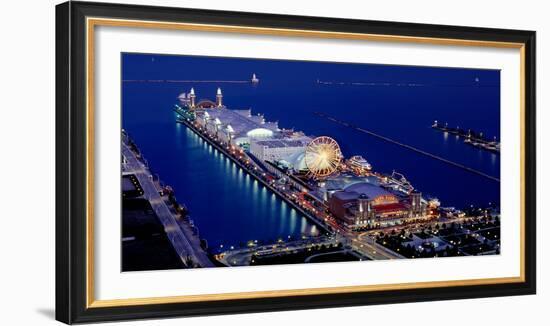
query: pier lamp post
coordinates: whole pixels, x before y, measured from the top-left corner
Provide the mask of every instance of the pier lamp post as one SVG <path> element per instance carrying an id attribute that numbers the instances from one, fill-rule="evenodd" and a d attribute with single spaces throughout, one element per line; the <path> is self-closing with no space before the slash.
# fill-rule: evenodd
<path id="1" fill-rule="evenodd" d="M 218 108 L 221 108 L 223 105 L 223 97 L 222 93 L 221 88 L 218 87 L 216 95 L 216 104 Z"/>

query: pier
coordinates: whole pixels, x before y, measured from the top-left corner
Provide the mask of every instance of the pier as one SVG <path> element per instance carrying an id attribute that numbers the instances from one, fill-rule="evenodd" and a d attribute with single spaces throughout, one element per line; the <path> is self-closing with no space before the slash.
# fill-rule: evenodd
<path id="1" fill-rule="evenodd" d="M 177 122 L 183 124 L 219 152 L 305 217 L 330 233 L 329 238 L 337 242 L 339 252 L 353 252 L 353 256 L 371 260 L 400 259 L 410 256 L 429 256 L 422 247 L 419 251 L 409 246 L 389 248 L 395 244 L 380 240 L 397 227 L 431 223 L 440 216 L 436 209 L 440 204 L 422 200 L 422 194 L 414 189 L 403 176 L 394 172 L 391 177 L 369 171 L 370 175 L 392 185 L 394 192 L 390 192 L 382 186 L 360 180 L 358 175 L 352 173 L 347 162 L 326 174 L 321 174 L 314 164 L 306 167 L 311 175 L 303 177 L 310 182 L 304 182 L 297 176 L 303 176 L 306 155 L 324 155 L 312 162 L 321 162 L 321 158 L 328 159 L 334 155 L 342 155 L 335 140 L 327 136 L 306 136 L 303 132 L 280 128 L 276 122 L 269 121 L 260 113 L 252 114 L 252 110 L 230 110 L 223 103 L 221 89 L 216 92 L 216 102 L 212 101 L 206 106 L 195 103 L 195 90 L 191 87 L 190 96 L 179 95 L 180 104 L 174 106 Z M 258 265 L 296 262 L 310 254 L 323 256 L 325 251 L 307 246 L 327 237 L 315 235 L 315 238 L 304 238 L 300 241 L 287 242 L 281 239 L 275 243 L 267 245 L 257 240 L 238 247 L 230 246 L 230 250 L 220 251 L 213 257 L 226 266 Z M 314 112 L 320 117 L 450 165 L 498 182 L 497 178 L 455 162 L 320 112 Z M 326 184 L 314 182 L 319 179 L 345 183 L 340 178 L 355 178 L 359 181 L 348 187 L 336 183 L 332 197 L 321 196 Z M 345 200 L 356 200 L 354 209 L 342 211 L 346 204 Z M 361 208 L 366 202 L 373 203 L 367 216 Z M 411 242 L 407 239 L 401 238 L 401 242 Z M 394 215 L 387 219 L 388 212 Z M 371 234 L 371 230 L 378 230 Z"/>
<path id="2" fill-rule="evenodd" d="M 372 136 L 392 144 L 399 146 L 417 153 L 442 162 L 464 170 L 469 172 L 486 178 L 500 183 L 500 179 L 480 171 L 444 158 L 409 145 L 392 139 L 374 132 L 338 119 L 328 115 L 322 112 L 315 112 L 316 115 L 320 117 L 341 125 Z"/>
<path id="3" fill-rule="evenodd" d="M 258 168 L 258 165 L 251 160 L 251 167 L 249 167 L 232 155 L 222 146 L 199 130 L 190 122 L 185 119 L 177 119 L 177 122 L 183 124 L 190 129 L 209 144 L 219 151 L 243 170 L 284 201 L 301 214 L 303 215 L 322 229 L 331 234 L 335 232 L 331 227 L 313 216 L 307 212 L 301 207 L 295 204 L 291 199 L 261 177 L 253 172 L 254 167 Z M 184 114 L 177 108 L 173 110 L 179 114 Z"/>

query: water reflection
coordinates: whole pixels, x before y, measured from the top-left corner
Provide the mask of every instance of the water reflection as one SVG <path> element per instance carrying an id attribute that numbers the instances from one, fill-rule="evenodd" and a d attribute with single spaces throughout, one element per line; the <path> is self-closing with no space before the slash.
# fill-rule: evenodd
<path id="1" fill-rule="evenodd" d="M 211 247 L 218 247 L 222 244 L 226 247 L 232 245 L 236 246 L 241 245 L 251 240 L 267 241 L 290 237 L 297 238 L 303 234 L 308 235 L 317 235 L 318 231 L 312 223 L 243 170 L 224 155 L 193 132 L 184 126 L 173 127 L 180 130 L 175 132 L 180 138 L 182 144 L 181 148 L 174 152 L 173 160 L 177 161 L 179 166 L 189 166 L 193 168 L 178 170 L 173 184 L 179 199 L 187 205 L 202 237 L 206 238 Z"/>

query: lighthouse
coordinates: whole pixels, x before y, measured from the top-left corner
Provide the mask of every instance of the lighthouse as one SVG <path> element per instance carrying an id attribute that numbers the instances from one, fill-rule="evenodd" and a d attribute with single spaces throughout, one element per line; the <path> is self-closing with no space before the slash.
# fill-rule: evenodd
<path id="1" fill-rule="evenodd" d="M 218 87 L 216 95 L 216 104 L 218 108 L 221 108 L 223 106 L 223 102 L 222 101 L 223 97 L 222 93 L 221 88 Z"/>
<path id="2" fill-rule="evenodd" d="M 195 108 L 196 97 L 194 89 L 195 88 L 191 88 L 190 93 L 189 91 L 190 106 L 191 108 Z"/>

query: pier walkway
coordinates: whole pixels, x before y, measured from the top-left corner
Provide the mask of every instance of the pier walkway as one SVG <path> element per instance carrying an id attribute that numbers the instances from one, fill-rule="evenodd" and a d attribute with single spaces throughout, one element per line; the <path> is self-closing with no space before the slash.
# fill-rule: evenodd
<path id="1" fill-rule="evenodd" d="M 481 176 L 500 183 L 500 179 L 480 171 L 444 158 L 417 148 L 392 139 L 378 134 L 372 131 L 356 126 L 344 121 L 340 120 L 321 112 L 316 112 L 314 113 L 320 117 L 325 118 L 331 121 L 344 126 L 355 130 L 375 137 L 382 140 L 402 147 L 431 158 L 467 171 Z"/>
<path id="2" fill-rule="evenodd" d="M 186 230 L 180 224 L 164 199 L 160 196 L 159 191 L 153 183 L 152 176 L 147 168 L 136 156 L 124 142 L 122 144 L 122 155 L 126 158 L 125 171 L 129 172 L 135 175 L 144 191 L 144 197 L 148 199 L 153 209 L 164 227 L 165 232 L 173 247 L 184 264 L 186 264 L 189 256 L 193 262 L 201 267 L 216 267 L 206 253 L 200 246 L 200 239 L 193 235 L 191 230 Z"/>

